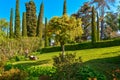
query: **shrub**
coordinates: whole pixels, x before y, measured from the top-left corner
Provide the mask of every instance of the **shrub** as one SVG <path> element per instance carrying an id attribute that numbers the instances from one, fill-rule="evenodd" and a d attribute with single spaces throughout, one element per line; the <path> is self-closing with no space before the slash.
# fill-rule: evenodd
<path id="1" fill-rule="evenodd" d="M 68 51 L 80 50 L 87 49 L 98 48 L 109 47 L 116 46 L 120 46 L 120 39 L 113 39 L 115 40 L 110 40 L 98 42 L 94 43 L 94 45 L 90 42 L 88 42 L 76 44 L 65 45 L 65 50 Z M 46 53 L 53 52 L 61 51 L 61 50 L 60 46 L 55 46 L 57 47 L 50 47 L 44 48 L 42 49 L 42 53 Z"/>
<path id="2" fill-rule="evenodd" d="M 94 70 L 89 67 L 84 67 L 82 64 L 81 58 L 76 59 L 76 55 L 74 54 L 70 54 L 66 53 L 68 54 L 64 55 L 64 60 L 62 56 L 61 58 L 61 53 L 57 58 L 57 56 L 53 58 L 54 64 L 54 65 L 57 69 L 56 68 L 56 73 L 55 73 L 51 76 L 51 80 L 88 80 L 88 78 L 97 78 L 97 80 L 106 80 L 105 76 Z"/>
<path id="3" fill-rule="evenodd" d="M 36 77 L 45 75 L 50 76 L 54 73 L 56 72 L 56 68 L 55 67 L 43 66 L 34 66 L 29 68 L 28 67 L 27 72 L 28 72 L 30 76 Z"/>
<path id="4" fill-rule="evenodd" d="M 22 71 L 21 71 L 18 69 L 11 69 L 8 71 L 6 71 L 1 74 L 0 79 L 1 80 L 23 80 L 27 79 L 28 74 L 26 72 Z"/>

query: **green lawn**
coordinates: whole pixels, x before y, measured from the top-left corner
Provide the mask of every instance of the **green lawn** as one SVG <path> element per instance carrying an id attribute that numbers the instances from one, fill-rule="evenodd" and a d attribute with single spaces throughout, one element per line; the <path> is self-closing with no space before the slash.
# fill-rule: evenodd
<path id="1" fill-rule="evenodd" d="M 68 51 L 65 53 L 74 53 L 74 51 L 79 58 L 79 55 L 82 59 L 83 63 L 83 65 L 88 65 L 100 72 L 101 72 L 109 77 L 110 80 L 112 75 L 112 70 L 114 70 L 118 68 L 120 68 L 120 46 L 116 46 L 114 47 L 101 48 L 91 49 L 82 50 L 72 51 Z M 42 54 L 36 53 L 36 56 L 39 57 L 39 60 L 35 61 L 21 61 L 13 63 L 15 65 L 26 65 L 24 66 L 28 65 L 28 67 L 33 66 L 33 65 L 36 66 L 40 65 L 43 66 L 52 66 L 53 60 L 52 62 L 52 57 L 59 54 L 61 52 L 55 52 L 51 53 L 46 53 Z"/>

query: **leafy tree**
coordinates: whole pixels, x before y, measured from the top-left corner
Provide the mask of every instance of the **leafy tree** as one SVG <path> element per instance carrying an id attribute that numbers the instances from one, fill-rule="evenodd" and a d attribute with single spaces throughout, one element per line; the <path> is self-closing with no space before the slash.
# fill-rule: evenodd
<path id="1" fill-rule="evenodd" d="M 27 32 L 26 19 L 26 14 L 27 13 L 23 12 L 22 23 L 22 36 L 25 37 L 27 36 Z"/>
<path id="2" fill-rule="evenodd" d="M 47 22 L 47 18 L 45 18 L 45 47 L 48 47 L 49 45 L 49 44 L 48 33 L 47 35 L 48 31 L 47 33 L 48 27 Z"/>
<path id="3" fill-rule="evenodd" d="M 26 3 L 26 21 L 27 29 L 27 33 L 28 37 L 35 37 L 36 35 L 37 21 L 36 11 L 36 7 L 34 1 L 32 0 L 30 1 L 28 2 L 30 3 Z"/>
<path id="4" fill-rule="evenodd" d="M 68 13 L 67 12 L 66 0 L 64 0 L 63 11 L 63 15 Z"/>
<path id="5" fill-rule="evenodd" d="M 13 28 L 13 8 L 11 8 L 10 17 L 10 30 L 9 28 L 10 32 L 10 38 L 13 38 L 14 37 Z"/>
<path id="6" fill-rule="evenodd" d="M 71 39 L 72 40 L 74 40 L 76 36 L 81 36 L 83 33 L 83 29 L 82 31 L 81 24 L 82 24 L 81 19 L 77 19 L 74 17 L 69 17 L 66 15 L 61 16 L 63 17 L 54 17 L 49 21 L 49 25 L 48 30 L 49 34 L 51 34 L 51 36 L 54 36 L 56 41 L 56 42 L 60 42 L 61 47 L 63 56 L 64 54 L 65 49 L 64 46 L 67 42 L 68 41 Z"/>
<path id="7" fill-rule="evenodd" d="M 104 36 L 104 17 L 105 11 L 106 9 L 110 9 L 110 4 L 112 4 L 116 1 L 114 0 L 91 0 L 91 4 L 95 3 L 96 5 L 96 10 L 98 7 L 100 11 L 98 12 L 100 12 L 101 20 L 101 40 Z"/>
<path id="8" fill-rule="evenodd" d="M 91 34 L 92 38 L 92 43 L 95 43 L 97 39 L 96 34 L 97 33 L 96 30 L 96 26 L 95 22 L 96 24 L 95 19 L 95 10 L 93 5 L 92 10 L 92 18 L 91 22 L 92 32 L 92 36 Z"/>
<path id="9" fill-rule="evenodd" d="M 119 24 L 118 22 L 119 26 L 119 31 L 120 29 L 120 2 L 119 0 L 118 10 L 117 8 L 118 14 L 118 20 Z"/>
<path id="10" fill-rule="evenodd" d="M 16 6 L 15 19 L 15 37 L 18 38 L 20 37 L 20 19 L 19 6 L 19 0 L 16 0 Z"/>

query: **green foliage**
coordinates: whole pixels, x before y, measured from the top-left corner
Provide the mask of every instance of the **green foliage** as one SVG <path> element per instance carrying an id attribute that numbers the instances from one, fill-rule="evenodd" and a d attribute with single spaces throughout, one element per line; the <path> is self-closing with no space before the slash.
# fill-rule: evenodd
<path id="1" fill-rule="evenodd" d="M 22 80 L 28 79 L 27 78 L 28 74 L 26 72 L 22 71 L 21 71 L 18 69 L 11 69 L 8 71 L 6 71 L 1 74 L 0 79 L 1 80 L 19 80 L 17 79 Z"/>
<path id="2" fill-rule="evenodd" d="M 92 39 L 92 43 L 95 43 L 97 39 L 96 33 L 97 33 L 96 29 L 95 20 L 95 10 L 93 6 L 92 9 L 92 16 L 91 25 L 92 31 L 91 35 Z"/>
<path id="3" fill-rule="evenodd" d="M 56 72 L 56 68 L 55 67 L 43 66 L 33 66 L 29 68 L 28 67 L 27 71 L 29 74 L 30 75 L 34 77 L 43 76 L 43 75 L 52 76 L 52 74 Z"/>
<path id="4" fill-rule="evenodd" d="M 20 34 L 21 36 L 20 31 L 20 18 L 19 5 L 19 0 L 16 0 L 16 5 L 15 18 L 15 34 L 14 32 L 15 38 L 20 38 Z"/>
<path id="5" fill-rule="evenodd" d="M 23 12 L 22 23 L 22 36 L 25 37 L 27 36 L 27 32 L 26 19 L 26 14 L 27 13 Z"/>
<path id="6" fill-rule="evenodd" d="M 10 19 L 10 27 L 9 31 L 10 29 L 10 33 L 9 37 L 12 38 L 14 37 L 13 28 L 13 8 L 11 8 Z"/>
<path id="7" fill-rule="evenodd" d="M 120 45 L 120 39 L 114 39 L 116 40 L 111 40 L 98 42 L 94 43 L 94 45 L 92 45 L 92 43 L 89 42 L 77 44 L 65 45 L 65 50 L 68 51 L 81 50 L 86 49 L 99 48 L 107 47 L 118 46 Z M 60 46 L 55 46 L 57 47 L 50 47 L 44 48 L 42 49 L 42 53 L 56 52 L 61 50 Z"/>
<path id="8" fill-rule="evenodd" d="M 27 29 L 27 35 L 30 37 L 35 37 L 36 35 L 37 21 L 36 11 L 36 7 L 34 1 L 32 0 L 33 1 L 29 1 L 29 3 L 26 3 L 26 19 L 27 23 L 26 21 Z"/>

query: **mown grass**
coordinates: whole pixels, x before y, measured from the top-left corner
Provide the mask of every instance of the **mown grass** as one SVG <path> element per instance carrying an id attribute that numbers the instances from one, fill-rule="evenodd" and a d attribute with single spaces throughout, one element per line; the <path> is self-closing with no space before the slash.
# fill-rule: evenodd
<path id="1" fill-rule="evenodd" d="M 88 65 L 95 69 L 96 70 L 104 74 L 109 78 L 107 79 L 111 79 L 112 80 L 112 71 L 116 69 L 120 68 L 120 46 L 113 46 L 115 47 L 100 48 L 90 49 L 83 50 L 69 51 L 65 52 L 68 53 L 76 53 L 77 57 L 81 57 L 82 61 L 83 61 L 83 65 Z M 60 52 L 50 52 L 52 53 L 47 53 L 41 54 L 37 53 L 33 54 L 35 55 L 40 59 L 36 61 L 24 61 L 14 62 L 13 64 L 14 66 L 21 65 L 28 67 L 33 66 L 41 65 L 42 66 L 52 66 L 53 63 L 52 58 L 57 55 L 59 55 Z"/>

